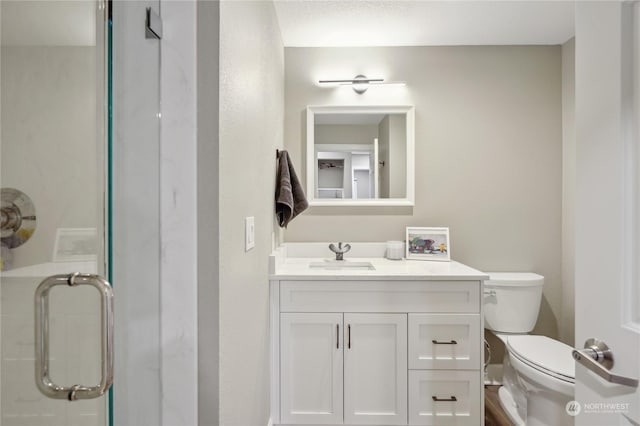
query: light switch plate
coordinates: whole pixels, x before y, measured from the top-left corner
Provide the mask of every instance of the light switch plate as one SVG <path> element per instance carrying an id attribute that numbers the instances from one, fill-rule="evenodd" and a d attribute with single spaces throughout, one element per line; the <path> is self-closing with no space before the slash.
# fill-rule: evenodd
<path id="1" fill-rule="evenodd" d="M 255 221 L 254 217 L 245 217 L 245 251 L 248 251 L 255 247 Z"/>

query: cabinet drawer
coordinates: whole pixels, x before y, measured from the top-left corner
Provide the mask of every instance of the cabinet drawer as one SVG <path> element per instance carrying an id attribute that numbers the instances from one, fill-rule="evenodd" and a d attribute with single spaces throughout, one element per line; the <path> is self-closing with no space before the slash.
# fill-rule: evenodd
<path id="1" fill-rule="evenodd" d="M 382 313 L 397 312 L 473 313 L 480 313 L 480 281 L 280 281 L 280 312 L 378 312 Z"/>
<path id="2" fill-rule="evenodd" d="M 478 370 L 481 366 L 480 314 L 409 314 L 408 338 L 409 346 L 409 369 L 451 369 Z"/>
<path id="3" fill-rule="evenodd" d="M 452 425 L 461 426 L 480 425 L 482 421 L 480 375 L 480 371 L 453 371 L 449 370 L 431 371 L 409 370 L 409 425 Z"/>

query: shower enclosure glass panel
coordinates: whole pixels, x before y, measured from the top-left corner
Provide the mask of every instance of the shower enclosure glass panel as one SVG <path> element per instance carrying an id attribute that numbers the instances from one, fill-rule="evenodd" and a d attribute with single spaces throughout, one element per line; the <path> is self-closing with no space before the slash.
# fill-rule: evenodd
<path id="1" fill-rule="evenodd" d="M 76 272 L 97 274 L 109 279 L 108 174 L 109 145 L 108 140 L 108 33 L 106 1 L 1 1 L 0 106 L 0 182 L 4 194 L 16 189 L 31 200 L 34 211 L 21 219 L 35 222 L 35 229 L 25 230 L 7 225 L 10 229 L 2 234 L 0 288 L 0 426 L 27 425 L 104 426 L 109 423 L 108 396 L 72 402 L 46 398 L 35 385 L 34 335 L 34 295 L 37 285 L 50 275 Z M 100 295 L 93 287 L 72 288 L 66 285 L 52 288 L 49 300 L 49 360 L 51 381 L 62 386 L 99 384 L 101 377 L 101 358 Z M 6 213 L 3 200 L 3 221 L 14 213 Z"/>

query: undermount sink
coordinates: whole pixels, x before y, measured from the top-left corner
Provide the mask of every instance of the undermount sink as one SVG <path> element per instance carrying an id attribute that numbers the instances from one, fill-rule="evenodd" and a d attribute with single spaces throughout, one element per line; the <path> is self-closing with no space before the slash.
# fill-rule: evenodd
<path id="1" fill-rule="evenodd" d="M 363 262 L 343 260 L 339 261 L 335 260 L 327 260 L 320 262 L 312 262 L 309 264 L 309 268 L 314 269 L 337 270 L 376 270 L 372 263 L 368 262 Z"/>

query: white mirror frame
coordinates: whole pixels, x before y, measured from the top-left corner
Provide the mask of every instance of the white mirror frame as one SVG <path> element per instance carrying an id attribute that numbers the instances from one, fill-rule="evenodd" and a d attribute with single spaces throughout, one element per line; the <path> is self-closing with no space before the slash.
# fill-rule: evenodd
<path id="1" fill-rule="evenodd" d="M 415 112 L 413 106 L 375 105 L 377 106 L 307 106 L 307 137 L 306 154 L 307 158 L 306 173 L 307 198 L 311 206 L 341 206 L 345 207 L 356 206 L 414 206 L 415 202 Z M 339 200 L 315 198 L 315 149 L 314 138 L 315 116 L 322 114 L 383 114 L 405 114 L 406 120 L 406 198 L 371 199 L 343 199 Z"/>

